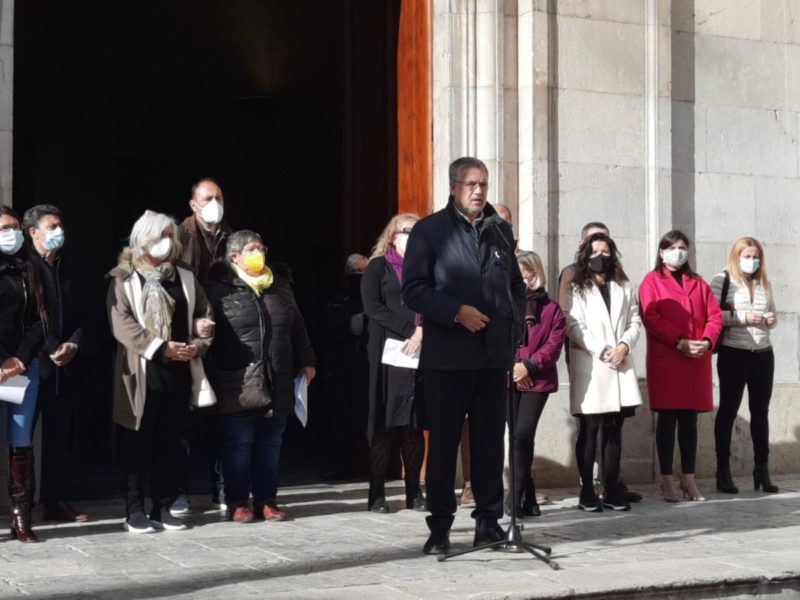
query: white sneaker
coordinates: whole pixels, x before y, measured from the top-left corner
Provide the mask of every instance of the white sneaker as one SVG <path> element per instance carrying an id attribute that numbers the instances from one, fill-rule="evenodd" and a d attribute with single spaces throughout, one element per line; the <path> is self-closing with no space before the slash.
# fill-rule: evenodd
<path id="1" fill-rule="evenodd" d="M 185 495 L 179 495 L 175 500 L 170 507 L 169 512 L 173 517 L 190 514 L 192 511 L 191 505 L 187 496 Z"/>

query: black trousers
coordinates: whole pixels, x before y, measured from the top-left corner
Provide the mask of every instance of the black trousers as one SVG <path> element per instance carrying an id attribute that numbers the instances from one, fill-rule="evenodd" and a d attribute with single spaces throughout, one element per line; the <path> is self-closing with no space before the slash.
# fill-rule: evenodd
<path id="1" fill-rule="evenodd" d="M 531 469 L 533 461 L 535 440 L 535 436 L 539 421 L 549 394 L 544 392 L 521 392 L 514 391 L 513 396 L 515 419 L 513 435 L 514 443 L 514 452 L 510 459 L 514 461 L 515 479 L 515 488 L 518 502 L 524 490 L 533 484 Z M 535 500 L 531 498 L 527 500 Z"/>
<path id="2" fill-rule="evenodd" d="M 148 390 L 142 420 L 138 431 L 120 427 L 121 449 L 121 474 L 127 514 L 144 510 L 144 497 L 149 494 L 153 503 L 153 513 L 159 516 L 161 507 L 167 508 L 177 494 L 179 474 L 180 438 L 182 419 L 186 405 L 189 401 L 189 394 L 180 394 L 156 393 Z"/>
<path id="3" fill-rule="evenodd" d="M 427 521 L 432 533 L 449 530 L 456 508 L 454 485 L 458 447 L 466 415 L 470 418 L 471 483 L 476 502 L 472 517 L 478 519 L 498 519 L 502 516 L 503 492 L 502 472 L 504 460 L 505 392 L 506 372 L 502 369 L 483 369 L 451 371 L 425 369 L 421 371 L 430 433 L 430 441 L 426 479 L 427 501 L 431 515 Z"/>
<path id="4" fill-rule="evenodd" d="M 682 473 L 687 474 L 695 474 L 697 438 L 697 411 L 676 409 L 657 410 L 658 415 L 656 430 L 656 443 L 661 475 L 672 475 L 673 469 L 673 459 L 675 439 L 675 431 L 677 427 Z"/>
<path id="5" fill-rule="evenodd" d="M 72 437 L 76 407 L 76 395 L 65 374 L 60 374 L 61 381 L 56 386 L 56 374 L 54 370 L 51 378 L 41 378 L 37 403 L 37 411 L 41 417 L 42 432 L 40 501 L 44 506 L 67 500 L 67 486 L 72 466 L 70 442 Z"/>
<path id="6" fill-rule="evenodd" d="M 598 437 L 600 438 L 600 454 L 602 461 L 600 475 L 607 498 L 612 501 L 622 500 L 619 494 L 619 481 L 621 454 L 621 432 L 625 416 L 621 413 L 591 414 L 580 415 L 579 422 L 580 431 L 576 441 L 576 460 L 582 484 L 581 491 L 581 501 L 588 501 L 594 498 L 593 475 L 595 459 L 597 455 Z"/>
<path id="7" fill-rule="evenodd" d="M 717 366 L 720 384 L 720 395 L 719 408 L 715 422 L 715 440 L 718 463 L 729 464 L 732 430 L 743 396 L 745 385 L 748 391 L 750 418 L 750 428 L 754 451 L 754 463 L 759 464 L 767 464 L 769 454 L 769 426 L 768 413 L 772 392 L 774 373 L 774 354 L 772 350 L 756 353 L 745 350 L 722 346 L 719 351 Z"/>

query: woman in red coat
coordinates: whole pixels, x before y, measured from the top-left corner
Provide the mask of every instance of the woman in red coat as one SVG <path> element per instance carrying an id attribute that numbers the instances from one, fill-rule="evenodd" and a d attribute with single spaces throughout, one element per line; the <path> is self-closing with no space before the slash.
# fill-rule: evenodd
<path id="1" fill-rule="evenodd" d="M 672 479 L 672 459 L 677 425 L 682 470 L 681 487 L 685 496 L 694 501 L 704 500 L 694 481 L 697 435 L 697 413 L 713 410 L 711 352 L 722 330 L 722 319 L 719 306 L 709 286 L 688 264 L 689 239 L 682 232 L 675 230 L 667 233 L 660 241 L 655 267 L 642 281 L 639 292 L 643 320 L 647 334 L 647 384 L 650 408 L 658 413 L 656 443 L 660 466 L 662 492 L 666 501 L 675 503 L 678 499 Z"/>

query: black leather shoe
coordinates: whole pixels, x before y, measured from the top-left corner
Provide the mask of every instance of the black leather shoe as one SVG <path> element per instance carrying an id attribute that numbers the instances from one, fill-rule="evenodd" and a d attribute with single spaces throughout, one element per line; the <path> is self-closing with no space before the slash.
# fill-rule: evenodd
<path id="1" fill-rule="evenodd" d="M 475 535 L 473 543 L 473 547 L 477 547 L 495 542 L 504 540 L 506 536 L 504 531 L 499 525 L 496 520 L 488 519 L 486 520 L 478 520 L 475 531 Z"/>
<path id="2" fill-rule="evenodd" d="M 419 512 L 423 512 L 427 511 L 427 506 L 425 498 L 422 492 L 418 491 L 416 495 L 413 499 L 406 499 L 406 505 L 408 509 L 412 509 Z"/>
<path id="3" fill-rule="evenodd" d="M 423 546 L 423 553 L 430 555 L 446 554 L 450 548 L 449 533 L 439 534 L 432 533 Z"/>
<path id="4" fill-rule="evenodd" d="M 369 511 L 377 513 L 385 514 L 390 512 L 388 504 L 385 497 L 382 496 L 375 499 L 369 506 Z"/>
<path id="5" fill-rule="evenodd" d="M 522 508 L 524 516 L 528 516 L 535 517 L 541 516 L 541 510 L 537 502 L 533 502 L 529 504 L 524 504 Z"/>

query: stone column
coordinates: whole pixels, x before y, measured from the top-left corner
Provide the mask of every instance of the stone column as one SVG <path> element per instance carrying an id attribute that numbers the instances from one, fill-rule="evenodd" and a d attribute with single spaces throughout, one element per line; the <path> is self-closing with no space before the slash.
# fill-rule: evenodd
<path id="1" fill-rule="evenodd" d="M 433 0 L 433 75 L 433 189 L 434 209 L 440 209 L 446 202 L 448 186 L 447 166 L 456 158 L 466 155 L 475 156 L 485 161 L 490 171 L 490 197 L 492 201 L 510 203 L 515 212 L 517 193 L 516 125 L 516 5 L 513 1 L 493 0 Z"/>
<path id="2" fill-rule="evenodd" d="M 2 0 L 0 7 L 0 202 L 7 205 L 12 205 L 12 167 L 13 133 L 13 73 L 14 69 L 13 54 L 14 0 Z"/>

